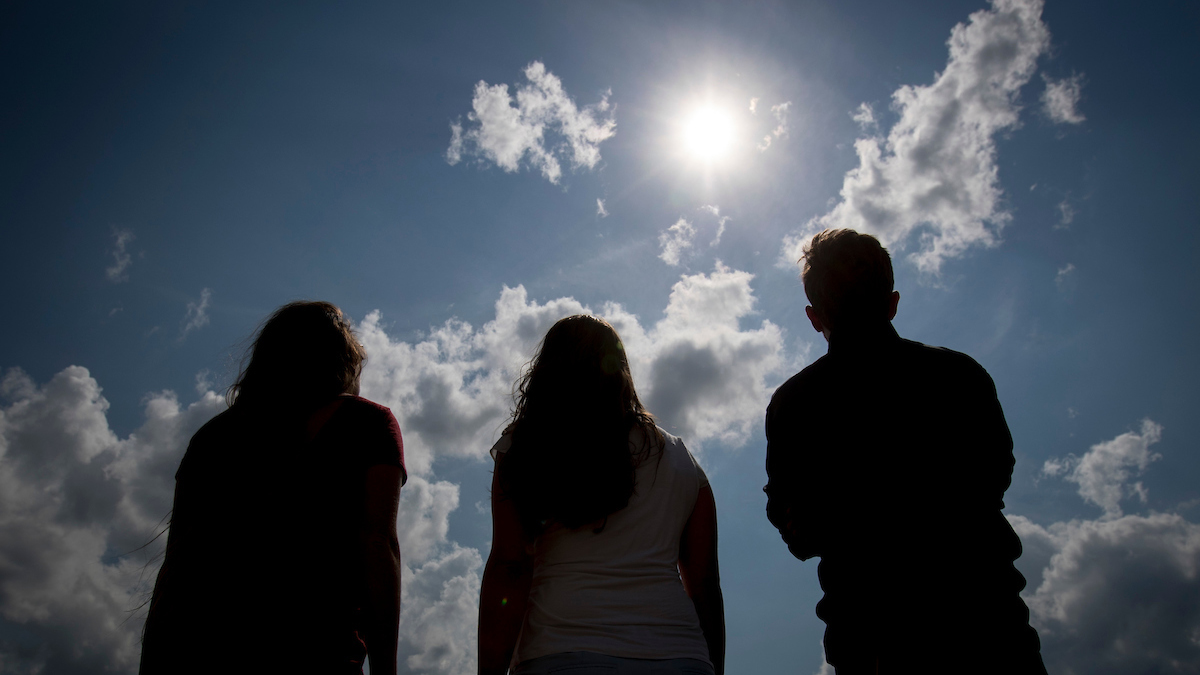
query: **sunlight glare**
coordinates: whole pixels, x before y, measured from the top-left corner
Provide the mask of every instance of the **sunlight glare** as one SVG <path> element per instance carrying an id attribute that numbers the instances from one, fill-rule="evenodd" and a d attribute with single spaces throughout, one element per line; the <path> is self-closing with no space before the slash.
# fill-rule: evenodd
<path id="1" fill-rule="evenodd" d="M 732 144 L 734 133 L 734 126 L 731 117 L 724 111 L 711 106 L 696 109 L 686 120 L 683 126 L 683 143 L 688 152 L 694 156 L 705 161 L 714 161 L 726 154 Z"/>

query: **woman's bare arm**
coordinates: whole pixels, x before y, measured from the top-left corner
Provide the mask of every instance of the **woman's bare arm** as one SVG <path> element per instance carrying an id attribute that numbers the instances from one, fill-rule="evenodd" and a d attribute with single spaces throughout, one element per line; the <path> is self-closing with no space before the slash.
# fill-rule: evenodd
<path id="1" fill-rule="evenodd" d="M 492 496 L 493 542 L 482 580 L 478 630 L 478 675 L 505 675 L 511 661 L 527 606 L 533 568 L 532 557 L 514 505 L 504 497 L 499 485 L 498 475 L 502 462 L 498 462 L 492 481 Z"/>
<path id="2" fill-rule="evenodd" d="M 366 520 L 362 538 L 366 564 L 367 598 L 365 635 L 372 675 L 395 675 L 397 667 L 398 630 L 400 610 L 401 580 L 400 555 L 396 524 L 402 475 L 399 467 L 378 464 L 368 470 L 366 480 Z"/>
<path id="3" fill-rule="evenodd" d="M 680 574 L 686 591 L 695 606 L 716 674 L 723 675 L 725 655 L 725 627 L 723 597 L 720 585 L 718 559 L 716 506 L 712 491 L 708 485 L 700 489 L 696 503 L 683 531 L 680 544 L 679 561 Z"/>

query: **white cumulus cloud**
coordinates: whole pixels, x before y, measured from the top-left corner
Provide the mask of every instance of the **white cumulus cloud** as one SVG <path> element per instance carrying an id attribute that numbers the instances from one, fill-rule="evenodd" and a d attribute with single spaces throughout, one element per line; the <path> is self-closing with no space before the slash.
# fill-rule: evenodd
<path id="1" fill-rule="evenodd" d="M 172 503 L 174 473 L 190 435 L 225 404 L 222 398 L 209 391 L 184 409 L 169 391 L 148 397 L 144 425 L 124 440 L 112 433 L 107 420 L 108 403 L 86 368 L 71 365 L 41 387 L 20 370 L 10 370 L 0 383 L 0 461 L 0 625 L 17 626 L 28 641 L 0 642 L 0 663 L 5 672 L 131 672 L 136 669 L 142 617 L 134 611 L 149 591 L 156 570 L 144 568 L 150 552 L 129 553 L 155 536 Z"/>
<path id="2" fill-rule="evenodd" d="M 640 397 L 660 420 L 693 445 L 716 439 L 733 446 L 743 444 L 754 424 L 759 423 L 775 378 L 795 365 L 785 354 L 782 329 L 766 320 L 756 329 L 741 329 L 740 322 L 753 314 L 756 300 L 751 285 L 753 275 L 718 265 L 711 274 L 684 275 L 673 287 L 662 319 L 649 326 L 614 301 L 593 309 L 568 296 L 539 303 L 529 299 L 523 286 L 502 289 L 495 306 L 495 317 L 479 328 L 453 318 L 415 343 L 392 340 L 386 333 L 382 315 L 373 311 L 358 327 L 369 357 L 362 379 L 363 395 L 389 406 L 401 421 L 406 443 L 406 460 L 415 472 L 428 473 L 436 457 L 484 458 L 509 417 L 512 387 L 543 335 L 557 319 L 577 313 L 592 313 L 609 320 L 623 337 Z"/>
<path id="3" fill-rule="evenodd" d="M 1114 675 L 1137 672 L 1187 673 L 1200 670 L 1200 526 L 1176 514 L 1160 513 L 1147 516 L 1131 515 L 1110 519 L 1058 522 L 1044 528 L 1018 515 L 1009 518 L 1028 552 L 1049 558 L 1040 580 L 1030 579 L 1033 591 L 1025 596 L 1034 626 L 1038 629 L 1048 670 L 1066 675 Z"/>
<path id="4" fill-rule="evenodd" d="M 784 239 L 780 265 L 791 267 L 800 256 L 800 247 L 814 232 L 833 227 L 846 227 L 876 235 L 887 245 L 906 246 L 910 236 L 916 235 L 916 250 L 910 255 L 921 270 L 936 274 L 944 260 L 960 255 L 973 246 L 993 246 L 1010 216 L 1001 206 L 994 134 L 1019 124 L 1017 94 L 1035 72 L 1037 58 L 1048 48 L 1050 35 L 1041 18 L 1042 0 L 993 0 L 991 9 L 974 12 L 967 24 L 958 24 L 950 31 L 948 64 L 929 86 L 903 86 L 893 93 L 893 105 L 900 117 L 886 137 L 860 137 L 855 144 L 860 165 L 845 174 L 840 201 L 833 209 Z"/>
<path id="5" fill-rule="evenodd" d="M 552 183 L 557 184 L 562 176 L 561 158 L 569 161 L 573 169 L 594 168 L 600 159 L 599 144 L 615 135 L 616 124 L 607 91 L 596 104 L 579 108 L 566 92 L 559 78 L 547 70 L 541 62 L 534 61 L 523 70 L 527 82 L 516 89 L 515 101 L 507 84 L 490 85 L 482 80 L 476 84 L 467 124 L 456 121 L 451 124 L 451 142 L 445 154 L 447 162 L 455 165 L 466 156 L 474 155 L 484 162 L 491 162 L 508 172 L 517 172 L 524 162 L 537 169 Z"/>
<path id="6" fill-rule="evenodd" d="M 1044 472 L 1078 482 L 1082 498 L 1105 509 L 1099 519 L 1058 522 L 1043 526 L 1017 514 L 1008 517 L 1023 542 L 1022 568 L 1036 570 L 1024 595 L 1042 642 L 1042 654 L 1050 673 L 1112 675 L 1136 672 L 1186 673 L 1200 671 L 1200 526 L 1175 513 L 1124 514 L 1119 503 L 1130 494 L 1145 498 L 1146 488 L 1131 481 L 1157 457 L 1148 447 L 1161 438 L 1162 426 L 1144 419 L 1139 432 L 1129 432 L 1092 446 L 1084 456 L 1046 462 Z"/>
<path id="7" fill-rule="evenodd" d="M 207 388 L 203 372 L 198 378 L 199 400 L 184 406 L 170 390 L 147 396 L 143 425 L 123 439 L 111 430 L 99 383 L 83 367 L 71 366 L 41 386 L 17 369 L 0 378 L 0 633 L 0 670 L 7 672 L 135 672 L 145 600 L 158 570 L 150 562 L 165 540 L 135 552 L 160 531 L 172 504 L 175 472 L 192 433 L 226 406 L 223 398 Z M 413 343 L 391 339 L 379 312 L 370 313 L 357 327 L 369 355 L 362 382 L 363 394 L 392 408 L 403 428 L 410 479 L 401 493 L 398 530 L 404 562 L 399 657 L 408 671 L 446 675 L 474 672 L 478 594 L 484 554 L 449 539 L 449 521 L 460 505 L 460 486 L 435 476 L 437 457 L 478 460 L 483 472 L 488 450 L 508 418 L 513 383 L 547 329 L 560 317 L 592 310 L 570 297 L 534 303 L 522 287 L 501 290 L 493 319 L 477 329 L 454 318 Z M 797 365 L 785 357 L 782 329 L 767 321 L 743 328 L 754 312 L 753 275 L 719 266 L 712 273 L 683 276 L 674 286 L 661 319 L 646 324 L 614 302 L 605 303 L 594 312 L 612 322 L 624 338 L 640 395 L 665 427 L 684 437 L 697 452 L 713 441 L 735 448 L 749 439 L 775 384 Z"/>
<path id="8" fill-rule="evenodd" d="M 1078 110 L 1078 104 L 1081 97 L 1082 87 L 1082 75 L 1076 74 L 1060 80 L 1055 80 L 1044 75 L 1045 88 L 1041 97 L 1044 112 L 1052 121 L 1058 123 L 1079 124 L 1087 119 Z"/>
<path id="9" fill-rule="evenodd" d="M 1081 457 L 1070 455 L 1065 458 L 1047 460 L 1043 467 L 1043 473 L 1048 476 L 1062 476 L 1065 480 L 1079 484 L 1079 496 L 1103 509 L 1106 518 L 1120 517 L 1123 513 L 1120 502 L 1128 496 L 1137 496 L 1144 504 L 1147 496 L 1145 488 L 1141 482 L 1127 484 L 1130 479 L 1142 473 L 1150 463 L 1162 457 L 1151 451 L 1150 446 L 1161 440 L 1162 426 L 1147 418 L 1142 423 L 1140 432 L 1126 432 L 1111 440 L 1094 445 Z"/>

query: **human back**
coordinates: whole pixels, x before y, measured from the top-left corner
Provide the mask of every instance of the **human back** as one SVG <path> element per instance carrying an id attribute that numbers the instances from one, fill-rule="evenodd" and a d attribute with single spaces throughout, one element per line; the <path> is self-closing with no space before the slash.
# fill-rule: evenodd
<path id="1" fill-rule="evenodd" d="M 902 339 L 890 325 L 900 296 L 894 291 L 890 258 L 876 239 L 846 229 L 820 232 L 805 251 L 804 281 L 810 321 L 829 340 L 829 352 L 781 386 L 773 397 L 766 415 L 768 516 L 798 559 L 822 558 L 817 572 L 825 594 L 816 611 L 826 623 L 825 654 L 838 673 L 947 672 L 1042 673 L 1037 633 L 1028 625 L 1028 610 L 1018 595 L 1026 582 L 1012 564 L 1021 552 L 1020 541 L 1001 512 L 1014 463 L 1011 438 L 990 375 L 967 355 Z"/>
<path id="2" fill-rule="evenodd" d="M 583 315 L 560 320 L 547 334 L 518 387 L 513 421 L 492 451 L 497 463 L 493 479 L 493 546 L 484 575 L 480 614 L 480 673 L 502 673 L 514 665 L 517 673 L 540 673 L 550 668 L 598 665 L 629 673 L 650 660 L 662 667 L 687 667 L 710 673 L 723 667 L 723 618 L 716 562 L 715 508 L 707 480 L 681 441 L 662 432 L 638 401 L 623 348 L 613 328 L 601 320 Z"/>
<path id="3" fill-rule="evenodd" d="M 608 516 L 601 531 L 588 526 L 573 529 L 557 524 L 547 528 L 534 542 L 534 567 L 529 603 L 515 657 L 518 662 L 567 651 L 586 651 L 630 658 L 653 659 L 690 658 L 708 662 L 708 652 L 694 607 L 678 578 L 680 535 L 707 480 L 680 439 L 665 433 L 653 457 L 641 462 L 636 469 L 636 486 L 626 506 Z M 630 451 L 642 444 L 645 430 L 635 429 L 630 437 Z"/>
<path id="4" fill-rule="evenodd" d="M 337 308 L 327 303 L 293 303 L 278 310 L 260 331 L 248 362 L 231 393 L 232 405 L 194 434 L 176 475 L 176 492 L 164 563 L 157 580 L 146 625 L 141 667 L 142 673 L 243 672 L 285 668 L 293 672 L 358 673 L 369 650 L 377 672 L 388 672 L 386 652 L 396 644 L 382 615 L 398 614 L 398 553 L 393 502 L 405 477 L 399 427 L 389 409 L 353 395 L 364 355 Z M 380 569 L 395 567 L 395 584 L 381 583 Z M 278 370 L 289 366 L 310 376 L 279 375 Z M 382 538 L 386 551 L 370 543 Z"/>

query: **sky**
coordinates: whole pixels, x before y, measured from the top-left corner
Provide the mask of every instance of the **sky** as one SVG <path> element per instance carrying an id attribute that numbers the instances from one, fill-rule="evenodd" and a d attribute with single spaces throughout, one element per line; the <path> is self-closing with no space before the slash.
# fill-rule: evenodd
<path id="1" fill-rule="evenodd" d="M 392 408 L 402 426 L 411 478 L 403 490 L 399 528 L 404 564 L 400 662 L 404 673 L 474 673 L 477 594 L 490 540 L 488 450 L 507 420 L 512 385 L 545 330 L 559 317 L 586 311 L 608 318 L 623 336 L 640 396 L 665 429 L 682 437 L 708 473 L 717 500 L 730 673 L 824 673 L 816 562 L 794 560 L 765 517 L 763 413 L 772 390 L 827 349 L 806 319 L 796 260 L 803 241 L 824 227 L 850 227 L 877 235 L 892 252 L 901 299 L 895 326 L 904 337 L 969 353 L 992 374 L 1014 438 L 1016 464 L 1004 511 L 1024 542 L 1025 595 L 1051 673 L 1200 673 L 1200 364 L 1197 359 L 1200 141 L 1194 122 L 1200 95 L 1200 11 L 1194 3 L 952 0 L 936 3 L 799 0 L 794 2 L 424 3 L 16 3 L 1 22 L 0 275 L 8 317 L 0 334 L 0 673 L 135 672 L 144 602 L 155 572 L 153 539 L 170 508 L 174 472 L 192 432 L 225 407 L 223 395 L 256 326 L 278 305 L 301 298 L 334 301 L 353 319 L 368 353 L 362 394 Z M 230 598 L 231 617 L 249 610 L 252 598 Z M 914 529 L 929 522 L 897 506 Z"/>

